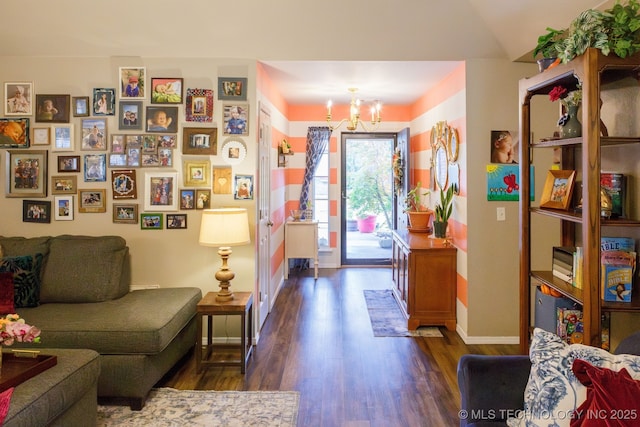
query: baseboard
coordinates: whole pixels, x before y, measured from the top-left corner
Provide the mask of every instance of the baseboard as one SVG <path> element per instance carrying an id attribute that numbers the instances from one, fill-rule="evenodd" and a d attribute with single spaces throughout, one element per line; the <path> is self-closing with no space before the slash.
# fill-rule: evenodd
<path id="1" fill-rule="evenodd" d="M 466 332 L 458 325 L 457 326 L 456 331 L 466 345 L 479 344 L 519 344 L 519 337 L 515 336 L 467 336 Z"/>

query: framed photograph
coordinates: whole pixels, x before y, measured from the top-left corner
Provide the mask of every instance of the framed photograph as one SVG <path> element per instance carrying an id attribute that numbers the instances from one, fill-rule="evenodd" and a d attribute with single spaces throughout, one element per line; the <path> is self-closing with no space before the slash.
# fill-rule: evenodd
<path id="1" fill-rule="evenodd" d="M 93 88 L 93 115 L 100 116 L 108 115 L 111 116 L 115 115 L 115 89 L 111 88 Z"/>
<path id="2" fill-rule="evenodd" d="M 84 156 L 84 182 L 106 182 L 106 154 L 88 154 Z"/>
<path id="3" fill-rule="evenodd" d="M 141 149 L 142 149 L 142 153 L 146 154 L 157 153 L 157 146 L 158 142 L 157 138 L 153 135 L 143 135 Z"/>
<path id="4" fill-rule="evenodd" d="M 13 119 L 7 118 L 0 118 L 0 148 L 28 148 L 30 144 L 29 133 L 29 118 L 17 118 Z"/>
<path id="5" fill-rule="evenodd" d="M 138 224 L 138 204 L 113 204 L 113 222 L 117 223 Z"/>
<path id="6" fill-rule="evenodd" d="M 125 154 L 109 153 L 109 167 L 127 167 L 127 155 Z"/>
<path id="7" fill-rule="evenodd" d="M 51 178 L 52 194 L 77 194 L 77 177 L 74 175 L 61 175 L 59 176 L 52 176 Z"/>
<path id="8" fill-rule="evenodd" d="M 209 209 L 211 202 L 211 189 L 196 189 L 196 209 Z"/>
<path id="9" fill-rule="evenodd" d="M 213 90 L 207 89 L 187 89 L 186 94 L 186 100 L 185 111 L 186 121 L 191 122 L 212 122 L 213 120 L 214 101 L 213 96 Z"/>
<path id="10" fill-rule="evenodd" d="M 111 140 L 109 148 L 109 152 L 111 153 L 120 154 L 124 154 L 125 152 L 126 144 L 125 139 L 125 135 L 117 134 L 115 135 L 111 135 Z"/>
<path id="11" fill-rule="evenodd" d="M 50 143 L 51 128 L 47 126 L 48 127 L 32 127 L 31 138 L 32 145 L 49 145 Z"/>
<path id="12" fill-rule="evenodd" d="M 89 116 L 90 111 L 89 106 L 89 97 L 72 97 L 73 115 L 75 117 L 84 117 Z"/>
<path id="13" fill-rule="evenodd" d="M 173 150 L 169 148 L 159 148 L 158 151 L 159 167 L 172 167 L 173 165 Z"/>
<path id="14" fill-rule="evenodd" d="M 126 152 L 127 160 L 127 166 L 130 167 L 139 167 L 140 165 L 141 149 L 139 148 L 127 148 Z"/>
<path id="15" fill-rule="evenodd" d="M 166 214 L 166 229 L 187 229 L 187 214 Z"/>
<path id="16" fill-rule="evenodd" d="M 140 218 L 141 230 L 163 230 L 163 213 L 141 213 Z"/>
<path id="17" fill-rule="evenodd" d="M 217 155 L 217 128 L 200 128 L 202 127 L 195 128 L 183 127 L 183 135 L 182 154 L 208 155 Z"/>
<path id="18" fill-rule="evenodd" d="M 210 185 L 211 166 L 209 160 L 205 160 L 201 161 L 183 161 L 184 181 L 184 186 L 203 187 L 209 187 Z"/>
<path id="19" fill-rule="evenodd" d="M 160 162 L 159 157 L 157 153 L 144 153 L 144 151 L 141 155 L 141 166 L 144 167 L 158 167 L 160 166 Z"/>
<path id="20" fill-rule="evenodd" d="M 133 98 L 144 99 L 146 95 L 145 91 L 146 85 L 145 87 L 146 67 L 119 67 L 120 93 L 120 98 Z"/>
<path id="21" fill-rule="evenodd" d="M 81 213 L 101 213 L 106 212 L 106 189 L 80 189 L 79 192 L 79 206 L 78 211 Z"/>
<path id="22" fill-rule="evenodd" d="M 232 137 L 225 139 L 224 143 L 222 146 L 221 154 L 225 163 L 232 165 L 236 165 L 241 163 L 244 159 L 246 155 L 246 146 L 244 142 L 241 138 L 235 137 Z"/>
<path id="23" fill-rule="evenodd" d="M 575 170 L 549 170 L 547 176 L 541 198 L 540 206 L 542 207 L 566 210 L 568 209 L 571 201 L 575 176 Z"/>
<path id="24" fill-rule="evenodd" d="M 183 78 L 151 78 L 151 103 L 156 104 L 181 104 L 183 101 Z"/>
<path id="25" fill-rule="evenodd" d="M 44 150 L 23 151 L 9 150 L 6 153 L 6 197 L 47 197 L 47 188 L 48 174 L 47 169 L 48 151 Z"/>
<path id="26" fill-rule="evenodd" d="M 70 117 L 70 95 L 48 94 L 35 94 L 36 104 L 36 122 L 69 123 Z"/>
<path id="27" fill-rule="evenodd" d="M 58 196 L 54 197 L 54 219 L 58 221 L 70 221 L 74 219 L 74 215 L 73 196 L 69 195 L 67 196 Z"/>
<path id="28" fill-rule="evenodd" d="M 81 150 L 98 151 L 102 151 L 107 149 L 107 120 L 100 118 L 81 119 L 82 127 L 81 131 L 82 139 L 82 143 Z"/>
<path id="29" fill-rule="evenodd" d="M 113 199 L 137 199 L 137 186 L 136 171 L 134 170 L 128 169 L 126 170 L 111 170 L 112 187 L 113 195 Z"/>
<path id="30" fill-rule="evenodd" d="M 236 175 L 234 178 L 234 199 L 239 200 L 253 200 L 253 175 Z"/>
<path id="31" fill-rule="evenodd" d="M 5 116 L 31 116 L 33 113 L 33 83 L 29 82 L 6 82 L 4 88 L 4 94 Z"/>
<path id="32" fill-rule="evenodd" d="M 23 203 L 23 222 L 47 223 L 51 222 L 51 201 L 46 201 L 24 200 Z"/>
<path id="33" fill-rule="evenodd" d="M 73 133 L 73 125 L 69 124 L 61 124 L 52 126 L 53 132 L 53 137 L 52 151 L 61 152 L 67 152 L 74 151 L 75 147 Z"/>
<path id="34" fill-rule="evenodd" d="M 247 97 L 247 78 L 239 78 L 223 77 L 218 79 L 218 100 L 231 100 L 246 101 Z"/>
<path id="35" fill-rule="evenodd" d="M 144 207 L 145 211 L 178 211 L 178 176 L 177 172 L 145 172 L 145 202 Z"/>
<path id="36" fill-rule="evenodd" d="M 178 113 L 178 107 L 146 107 L 146 132 L 177 133 Z"/>
<path id="37" fill-rule="evenodd" d="M 143 121 L 143 105 L 142 101 L 135 101 L 125 100 L 119 102 L 119 111 L 118 128 L 121 130 L 141 130 Z"/>
<path id="38" fill-rule="evenodd" d="M 224 135 L 248 135 L 249 117 L 249 105 L 245 103 L 243 104 L 224 104 L 223 107 Z"/>
<path id="39" fill-rule="evenodd" d="M 190 210 L 195 209 L 195 189 L 180 189 L 180 210 Z"/>
<path id="40" fill-rule="evenodd" d="M 158 145 L 159 148 L 166 148 L 173 149 L 177 148 L 177 140 L 176 135 L 157 135 Z"/>
<path id="41" fill-rule="evenodd" d="M 80 172 L 80 155 L 73 155 L 71 156 L 58 156 L 57 160 L 58 162 L 58 172 Z"/>

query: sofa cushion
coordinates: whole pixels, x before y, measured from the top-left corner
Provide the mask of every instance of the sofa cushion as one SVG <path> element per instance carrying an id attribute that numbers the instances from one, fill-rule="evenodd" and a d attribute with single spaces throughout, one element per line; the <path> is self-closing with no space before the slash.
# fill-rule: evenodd
<path id="1" fill-rule="evenodd" d="M 99 237 L 62 235 L 50 239 L 49 246 L 49 255 L 43 278 L 40 296 L 41 303 L 81 303 L 106 301 L 121 297 L 129 291 L 130 273 L 128 266 L 128 248 L 124 239 L 117 236 L 105 236 Z"/>
<path id="2" fill-rule="evenodd" d="M 43 258 L 43 254 L 37 254 L 33 256 L 29 255 L 0 258 L 0 272 L 13 272 L 14 298 L 15 307 L 35 307 L 39 305 L 40 283 L 40 275 Z"/>
<path id="3" fill-rule="evenodd" d="M 40 274 L 40 280 L 42 280 L 42 276 L 44 272 L 49 251 L 49 240 L 52 238 L 48 236 L 28 238 L 22 237 L 4 237 L 0 236 L 0 247 L 2 247 L 2 257 L 29 255 L 34 256 L 37 254 L 43 254 L 42 268 Z"/>
<path id="4" fill-rule="evenodd" d="M 573 364 L 572 370 L 580 382 L 587 387 L 587 396 L 585 402 L 577 408 L 575 419 L 571 423 L 571 427 L 621 427 L 635 425 L 639 422 L 640 412 L 640 381 L 634 380 L 624 367 L 618 372 L 603 368 L 595 367 L 585 360 L 576 359 Z"/>
<path id="5" fill-rule="evenodd" d="M 572 370 L 574 360 L 579 359 L 588 361 L 592 365 L 618 371 L 625 367 L 634 379 L 640 379 L 640 356 L 623 354 L 619 355 L 614 355 L 602 349 L 580 344 L 567 344 L 558 335 L 536 328 L 534 332 L 530 350 L 530 358 L 532 365 L 524 396 L 524 411 L 519 414 L 518 418 L 510 418 L 507 423 L 509 426 L 546 427 L 550 425 L 569 426 L 574 412 L 586 400 L 586 387 L 577 379 Z"/>
<path id="6" fill-rule="evenodd" d="M 201 290 L 197 288 L 162 288 L 134 291 L 121 298 L 98 303 L 87 303 L 69 304 L 53 303 L 43 304 L 36 308 L 29 308 L 18 310 L 18 314 L 40 328 L 43 345 L 65 348 L 90 348 L 102 354 L 156 354 L 163 351 L 196 314 L 196 306 L 201 298 Z M 19 347 L 30 347 L 33 345 L 18 343 Z"/>

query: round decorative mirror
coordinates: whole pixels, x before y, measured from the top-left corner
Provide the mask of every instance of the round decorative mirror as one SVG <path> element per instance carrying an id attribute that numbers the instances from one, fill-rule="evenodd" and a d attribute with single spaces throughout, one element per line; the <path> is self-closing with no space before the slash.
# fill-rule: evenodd
<path id="1" fill-rule="evenodd" d="M 448 158 L 447 151 L 445 146 L 441 144 L 438 147 L 435 153 L 435 179 L 437 184 L 440 189 L 445 189 L 447 184 L 448 172 Z"/>
<path id="2" fill-rule="evenodd" d="M 450 138 L 448 146 L 449 146 L 449 161 L 452 162 L 456 162 L 458 157 L 459 146 L 458 135 L 456 128 L 452 128 L 450 134 Z"/>

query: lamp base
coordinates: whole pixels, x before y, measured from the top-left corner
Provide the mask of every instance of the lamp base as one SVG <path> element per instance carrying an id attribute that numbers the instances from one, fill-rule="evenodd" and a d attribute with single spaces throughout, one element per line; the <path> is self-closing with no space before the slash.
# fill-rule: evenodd
<path id="1" fill-rule="evenodd" d="M 218 302 L 226 302 L 231 301 L 235 298 L 234 297 L 233 293 L 229 291 L 224 292 L 224 290 L 222 290 L 217 293 L 215 300 Z"/>
<path id="2" fill-rule="evenodd" d="M 215 277 L 219 282 L 220 291 L 216 294 L 216 301 L 221 302 L 227 302 L 234 299 L 233 293 L 229 289 L 231 284 L 231 280 L 236 276 L 228 267 L 228 260 L 229 256 L 232 252 L 229 247 L 220 247 L 218 253 L 222 259 L 222 267 L 216 272 Z"/>

